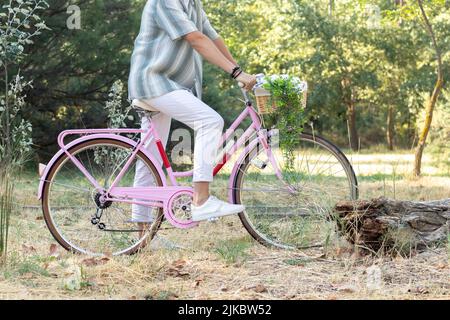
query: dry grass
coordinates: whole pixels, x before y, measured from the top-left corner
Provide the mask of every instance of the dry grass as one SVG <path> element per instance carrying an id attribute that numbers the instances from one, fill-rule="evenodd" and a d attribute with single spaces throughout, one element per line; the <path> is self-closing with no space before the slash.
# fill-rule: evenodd
<path id="1" fill-rule="evenodd" d="M 180 249 L 148 248 L 138 255 L 99 260 L 81 256 L 72 256 L 57 246 L 46 228 L 39 209 L 28 208 L 18 213 L 13 217 L 8 265 L 0 269 L 0 299 L 391 299 L 450 299 L 450 247 L 436 249 L 407 258 L 373 257 L 358 257 L 346 243 L 339 243 L 325 255 L 321 253 L 293 252 L 269 249 L 257 244 L 249 237 L 236 217 L 226 218 L 217 223 L 207 223 L 194 230 L 162 230 L 159 235 L 184 247 Z M 438 176 L 430 162 L 426 162 L 427 170 L 437 176 L 428 176 L 415 180 L 408 177 L 406 169 L 410 159 L 404 159 L 404 155 L 385 157 L 356 156 L 352 157 L 361 182 L 361 198 L 384 196 L 405 199 L 429 200 L 450 197 L 450 177 Z M 36 187 L 36 177 L 20 178 L 18 202 L 31 206 L 40 204 L 35 200 Z M 66 280 L 81 273 L 81 288 L 70 288 Z"/>

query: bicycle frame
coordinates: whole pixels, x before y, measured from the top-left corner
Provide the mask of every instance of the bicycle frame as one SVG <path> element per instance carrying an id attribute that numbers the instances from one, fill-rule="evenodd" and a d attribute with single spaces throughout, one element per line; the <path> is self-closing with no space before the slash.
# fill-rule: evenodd
<path id="1" fill-rule="evenodd" d="M 167 208 L 176 196 L 183 194 L 193 194 L 192 189 L 179 185 L 177 179 L 180 178 L 193 176 L 193 170 L 184 172 L 174 172 L 159 135 L 152 121 L 149 130 L 135 129 L 101 129 L 67 130 L 58 135 L 58 145 L 62 148 L 47 166 L 42 176 L 39 191 L 39 199 L 42 199 L 42 191 L 51 167 L 64 153 L 90 182 L 98 192 L 103 193 L 101 201 L 112 201 L 147 206 L 164 208 L 166 216 L 173 225 L 180 228 L 187 228 L 197 225 L 189 221 L 178 221 Z M 70 153 L 70 149 L 81 142 L 93 140 L 98 138 L 120 140 L 133 146 L 133 152 L 109 188 L 105 190 L 86 169 L 80 161 Z M 268 158 L 275 169 L 277 176 L 282 180 L 282 176 L 268 142 L 267 131 L 263 129 L 261 118 L 254 108 L 245 91 L 243 91 L 245 99 L 245 109 L 222 136 L 219 146 L 223 145 L 230 138 L 245 119 L 249 118 L 253 121 L 241 137 L 228 148 L 222 151 L 222 159 L 214 169 L 214 177 L 218 174 L 233 155 L 256 133 L 258 137 L 246 147 L 240 159 L 259 142 L 267 152 Z M 163 187 L 118 187 L 121 180 L 141 150 L 155 165 L 163 183 Z M 166 170 L 167 177 L 163 172 L 154 157 L 146 150 L 145 145 L 152 137 L 156 145 Z M 140 134 L 144 136 L 136 142 L 119 134 Z M 84 135 L 66 146 L 64 142 L 65 138 L 71 135 Z M 238 161 L 235 165 L 230 178 L 230 188 L 237 172 Z M 170 180 L 171 186 L 166 185 L 166 178 Z"/>

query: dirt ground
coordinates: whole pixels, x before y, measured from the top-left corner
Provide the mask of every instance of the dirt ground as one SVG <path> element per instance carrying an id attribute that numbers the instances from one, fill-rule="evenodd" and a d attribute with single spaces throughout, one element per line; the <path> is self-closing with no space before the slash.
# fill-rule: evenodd
<path id="1" fill-rule="evenodd" d="M 403 257 L 359 256 L 343 239 L 327 252 L 309 252 L 268 249 L 257 243 L 248 235 L 237 217 L 229 217 L 215 223 L 204 223 L 199 228 L 187 231 L 175 230 L 161 230 L 158 237 L 151 245 L 138 255 L 103 259 L 72 255 L 66 252 L 53 240 L 42 219 L 39 204 L 35 198 L 37 177 L 28 175 L 20 179 L 18 200 L 25 208 L 12 217 L 9 254 L 6 266 L 0 267 L 0 299 L 347 299 L 450 299 L 450 243 L 421 253 Z M 428 175 L 420 179 L 412 179 L 402 174 L 401 166 L 409 163 L 410 159 L 402 155 L 393 158 L 363 156 L 351 158 L 361 182 L 362 198 L 384 196 L 405 199 L 428 200 L 450 197 L 450 176 L 439 174 L 425 158 Z M 169 241 L 180 248 L 166 248 Z"/>
<path id="2" fill-rule="evenodd" d="M 51 238 L 47 234 L 43 222 L 30 215 L 16 224 L 33 230 L 34 238 L 29 231 L 22 234 L 22 245 L 11 248 L 9 264 L 0 277 L 0 298 L 5 299 L 218 299 L 432 299 L 450 299 L 450 282 L 449 253 L 447 248 L 433 250 L 407 258 L 357 257 L 350 248 L 341 247 L 328 256 L 307 257 L 300 252 L 289 252 L 264 248 L 248 237 L 233 217 L 215 224 L 205 224 L 198 229 L 186 232 L 175 231 L 178 246 L 182 244 L 182 249 L 148 248 L 137 256 L 97 259 L 79 256 L 73 256 L 54 246 Z M 71 288 L 66 282 L 80 273 L 80 288 Z M 167 240 L 176 237 L 172 235 L 163 237 Z"/>

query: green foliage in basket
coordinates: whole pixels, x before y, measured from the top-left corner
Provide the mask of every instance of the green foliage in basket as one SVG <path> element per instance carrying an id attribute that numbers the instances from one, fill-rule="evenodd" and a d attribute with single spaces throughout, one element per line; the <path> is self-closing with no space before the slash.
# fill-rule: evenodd
<path id="1" fill-rule="evenodd" d="M 276 107 L 275 111 L 267 117 L 269 126 L 278 129 L 280 134 L 279 143 L 285 159 L 287 169 L 293 169 L 295 157 L 294 156 L 294 150 L 298 147 L 300 139 L 299 138 L 302 132 L 307 119 L 304 106 L 304 91 L 307 90 L 306 83 L 295 77 L 285 75 L 281 76 L 270 76 L 265 77 L 262 87 L 271 93 L 270 104 L 274 103 Z"/>

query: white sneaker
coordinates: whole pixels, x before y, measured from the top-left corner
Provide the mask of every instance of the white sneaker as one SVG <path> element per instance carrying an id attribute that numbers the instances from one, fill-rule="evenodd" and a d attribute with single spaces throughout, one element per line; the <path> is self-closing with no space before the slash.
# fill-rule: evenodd
<path id="1" fill-rule="evenodd" d="M 229 203 L 222 201 L 211 195 L 208 200 L 202 205 L 198 207 L 192 204 L 191 206 L 192 212 L 192 220 L 195 222 L 217 218 L 221 217 L 240 213 L 244 211 L 246 208 L 242 205 L 229 204 Z"/>

